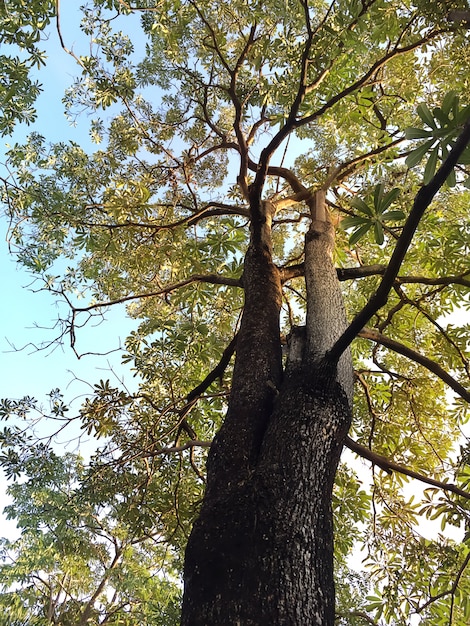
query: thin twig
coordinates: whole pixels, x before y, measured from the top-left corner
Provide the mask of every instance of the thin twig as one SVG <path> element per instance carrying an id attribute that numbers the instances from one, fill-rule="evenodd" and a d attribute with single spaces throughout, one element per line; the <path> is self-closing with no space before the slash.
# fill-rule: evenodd
<path id="1" fill-rule="evenodd" d="M 73 57 L 76 62 L 86 71 L 86 67 L 80 58 L 71 50 L 66 47 L 63 38 L 61 30 L 60 19 L 60 0 L 56 0 L 56 28 L 59 38 L 60 44 L 63 50 L 68 54 Z"/>

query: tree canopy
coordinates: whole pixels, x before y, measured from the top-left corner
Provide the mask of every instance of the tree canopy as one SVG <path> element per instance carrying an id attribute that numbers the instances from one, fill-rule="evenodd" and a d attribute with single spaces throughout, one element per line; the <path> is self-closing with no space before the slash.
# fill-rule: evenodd
<path id="1" fill-rule="evenodd" d="M 29 397 L 2 400 L 1 465 L 11 480 L 8 516 L 18 521 L 22 537 L 3 541 L 0 603 L 8 624 L 177 624 L 183 552 L 204 492 L 206 454 L 226 412 L 246 287 L 244 260 L 253 230 L 262 229 L 266 214 L 255 210 L 265 203 L 272 222 L 272 259 L 279 270 L 282 289 L 280 346 L 306 318 L 305 237 L 310 225 L 312 195 L 321 191 L 336 232 L 334 259 L 351 331 L 355 384 L 352 423 L 333 489 L 337 624 L 468 624 L 470 618 L 469 455 L 468 430 L 470 324 L 464 321 L 469 304 L 470 104 L 468 5 L 463 1 L 380 0 L 218 1 L 207 0 L 95 0 L 84 7 L 80 29 L 90 42 L 86 54 L 68 48 L 60 30 L 60 3 L 5 1 L 0 9 L 2 39 L 19 50 L 0 57 L 7 83 L 0 88 L 3 115 L 0 132 L 10 134 L 16 122 L 35 123 L 26 143 L 11 146 L 1 180 L 9 243 L 18 259 L 46 289 L 69 306 L 56 339 L 80 355 L 80 333 L 112 307 L 123 307 L 135 323 L 121 357 L 137 374 L 131 387 L 101 379 L 79 409 L 69 408 L 58 390 L 51 392 L 48 407 Z M 89 138 L 81 145 L 65 140 L 51 145 L 34 119 L 33 104 L 39 88 L 33 66 L 48 62 L 41 51 L 41 36 L 58 37 L 63 49 L 77 60 L 77 76 L 63 98 L 67 116 L 89 115 Z M 72 422 L 97 438 L 97 449 L 88 463 L 38 440 L 28 427 L 41 417 L 54 419 L 58 429 Z M 423 518 L 440 525 L 441 534 L 422 530 Z M 443 533 L 450 525 L 460 530 L 457 540 Z"/>

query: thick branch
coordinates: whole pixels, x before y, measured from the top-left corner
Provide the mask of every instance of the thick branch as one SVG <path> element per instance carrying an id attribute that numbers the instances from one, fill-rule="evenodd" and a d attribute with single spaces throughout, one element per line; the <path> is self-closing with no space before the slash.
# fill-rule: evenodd
<path id="1" fill-rule="evenodd" d="M 402 277 L 401 276 L 397 277 L 396 282 L 399 284 L 412 283 L 416 283 L 428 285 L 450 285 L 457 284 L 470 288 L 470 279 L 465 277 L 470 275 L 470 271 L 466 271 L 466 272 L 455 276 L 445 277 L 439 277 L 435 278 L 418 276 Z"/>
<path id="2" fill-rule="evenodd" d="M 444 161 L 431 181 L 420 189 L 415 199 L 413 206 L 404 226 L 381 282 L 376 292 L 332 348 L 327 355 L 328 360 L 337 361 L 342 353 L 350 344 L 373 315 L 387 302 L 389 293 L 397 276 L 402 263 L 408 251 L 413 237 L 421 219 L 435 196 L 447 179 L 470 141 L 470 120 L 468 120 L 449 155 Z"/>
<path id="3" fill-rule="evenodd" d="M 466 389 L 437 363 L 419 353 L 411 348 L 375 331 L 371 329 L 364 329 L 357 334 L 360 337 L 374 341 L 414 361 L 427 369 L 434 374 L 444 382 L 458 395 L 468 402 L 470 402 L 470 391 Z"/>
<path id="4" fill-rule="evenodd" d="M 294 173 L 291 169 L 285 167 L 279 166 L 269 166 L 267 170 L 267 175 L 269 176 L 278 177 L 282 178 L 288 182 L 292 189 L 296 193 L 301 193 L 310 194 L 311 192 L 303 185 L 298 177 Z M 251 159 L 249 159 L 248 165 L 250 170 L 256 172 L 258 169 L 258 164 Z"/>
<path id="5" fill-rule="evenodd" d="M 356 442 L 347 436 L 345 440 L 345 446 L 360 456 L 368 460 L 373 464 L 379 467 L 388 473 L 397 472 L 443 490 L 448 491 L 467 499 L 470 499 L 470 493 L 451 483 L 446 483 L 426 476 L 395 462 L 384 456 L 379 454 Z"/>
<path id="6" fill-rule="evenodd" d="M 311 28 L 308 0 L 301 0 L 304 13 L 307 36 L 301 58 L 297 93 L 290 109 L 288 117 L 284 125 L 261 152 L 259 163 L 254 181 L 250 191 L 250 196 L 253 204 L 257 206 L 261 199 L 261 195 L 262 191 L 268 171 L 270 159 L 276 150 L 294 129 L 297 116 L 301 105 L 306 95 L 309 58 L 314 34 Z"/>
<path id="7" fill-rule="evenodd" d="M 243 111 L 244 105 L 240 100 L 237 93 L 236 84 L 239 72 L 247 55 L 253 44 L 255 39 L 256 23 L 251 27 L 248 39 L 231 75 L 231 82 L 229 92 L 233 104 L 235 109 L 235 118 L 233 126 L 236 137 L 240 147 L 240 165 L 238 179 L 240 187 L 245 197 L 249 195 L 247 184 L 248 160 L 248 144 L 242 129 Z"/>
<path id="8" fill-rule="evenodd" d="M 240 208 L 217 202 L 212 202 L 191 215 L 176 221 L 162 224 L 158 223 L 144 222 L 139 222 L 128 220 L 121 223 L 91 222 L 80 222 L 85 226 L 92 228 L 100 227 L 110 230 L 133 228 L 155 231 L 169 230 L 174 229 L 180 226 L 193 226 L 200 221 L 214 216 L 237 215 L 249 218 L 249 213 L 248 209 Z M 87 208 L 93 208 L 99 205 L 87 205 Z"/>
<path id="9" fill-rule="evenodd" d="M 453 276 L 437 277 L 413 276 L 397 276 L 395 280 L 395 284 L 420 284 L 434 286 L 440 286 L 461 285 L 466 287 L 470 287 L 470 279 L 465 277 L 470 275 L 470 270 Z M 348 268 L 337 268 L 337 272 L 338 280 L 343 281 L 385 274 L 387 266 L 380 264 L 354 267 Z M 301 263 L 280 268 L 281 278 L 282 283 L 304 275 L 304 264 Z"/>
<path id="10" fill-rule="evenodd" d="M 336 273 L 337 271 L 338 280 L 343 281 L 366 277 L 376 275 L 381 275 L 385 273 L 387 265 L 375 265 L 354 267 L 352 268 L 337 268 Z M 280 268 L 281 278 L 282 284 L 290 280 L 304 275 L 304 262 L 289 266 Z"/>

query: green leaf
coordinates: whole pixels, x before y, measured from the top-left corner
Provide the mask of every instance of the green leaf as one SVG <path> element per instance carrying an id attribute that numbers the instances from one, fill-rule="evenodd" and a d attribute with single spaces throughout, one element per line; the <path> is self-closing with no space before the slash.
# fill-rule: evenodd
<path id="1" fill-rule="evenodd" d="M 450 122 L 448 115 L 447 115 L 443 112 L 441 108 L 437 107 L 438 108 L 433 109 L 433 114 L 436 119 L 440 122 L 441 126 L 447 126 Z"/>
<path id="2" fill-rule="evenodd" d="M 378 245 L 382 245 L 384 241 L 384 233 L 382 224 L 378 221 L 376 221 L 374 225 L 374 232 L 375 240 Z"/>
<path id="3" fill-rule="evenodd" d="M 446 181 L 446 182 L 449 187 L 453 187 L 455 186 L 457 182 L 456 177 L 456 173 L 454 168 L 449 175 Z"/>
<path id="4" fill-rule="evenodd" d="M 450 90 L 452 91 L 447 92 L 442 102 L 441 107 L 443 113 L 448 119 L 452 110 L 456 111 L 455 110 L 456 106 L 458 106 L 459 97 L 455 90 Z"/>
<path id="5" fill-rule="evenodd" d="M 380 209 L 384 192 L 385 187 L 384 183 L 379 183 L 379 184 L 375 186 L 374 193 L 374 207 L 377 213 L 381 212 Z"/>
<path id="6" fill-rule="evenodd" d="M 411 168 L 417 165 L 423 158 L 427 152 L 428 152 L 435 142 L 436 140 L 432 139 L 422 144 L 413 150 L 407 157 L 405 162 L 407 167 Z"/>
<path id="7" fill-rule="evenodd" d="M 432 135 L 432 131 L 427 130 L 414 127 L 409 127 L 405 129 L 405 135 L 406 139 L 410 140 L 417 139 L 427 138 Z"/>
<path id="8" fill-rule="evenodd" d="M 383 197 L 377 212 L 381 213 L 385 212 L 390 205 L 396 200 L 400 193 L 400 188 L 395 188 L 391 190 Z"/>
<path id="9" fill-rule="evenodd" d="M 436 130 L 437 126 L 433 116 L 429 108 L 425 103 L 420 103 L 417 108 L 417 112 L 422 121 L 426 124 L 431 128 Z"/>
<path id="10" fill-rule="evenodd" d="M 470 165 L 470 147 L 467 147 L 463 152 L 459 159 L 458 163 L 465 165 Z"/>
<path id="11" fill-rule="evenodd" d="M 364 214 L 372 218 L 373 214 L 373 213 L 369 205 L 360 198 L 352 198 L 350 201 L 351 206 L 352 206 L 357 209 Z"/>
<path id="12" fill-rule="evenodd" d="M 428 184 L 433 177 L 436 170 L 438 160 L 439 150 L 439 146 L 436 146 L 432 151 L 430 155 L 425 168 L 424 177 L 424 184 Z"/>
<path id="13" fill-rule="evenodd" d="M 400 221 L 405 220 L 406 216 L 404 212 L 400 210 L 394 210 L 386 212 L 382 216 L 382 221 Z"/>
<path id="14" fill-rule="evenodd" d="M 372 222 L 367 222 L 369 223 L 365 224 L 352 233 L 349 239 L 349 244 L 352 246 L 356 244 L 360 239 L 364 237 L 365 234 L 369 231 L 372 226 Z"/>
<path id="15" fill-rule="evenodd" d="M 348 216 L 341 220 L 341 227 L 345 230 L 350 228 L 359 226 L 363 224 L 371 224 L 371 219 L 358 216 Z"/>

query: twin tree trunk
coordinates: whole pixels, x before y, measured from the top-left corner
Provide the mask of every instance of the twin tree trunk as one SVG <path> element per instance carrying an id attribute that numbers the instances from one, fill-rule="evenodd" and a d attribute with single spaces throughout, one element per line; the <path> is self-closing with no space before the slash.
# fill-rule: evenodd
<path id="1" fill-rule="evenodd" d="M 333 541 L 331 493 L 344 438 L 350 426 L 353 376 L 349 353 L 344 353 L 338 364 L 329 363 L 324 356 L 347 326 L 337 275 L 332 260 L 334 233 L 324 209 L 324 195 L 318 191 L 311 203 L 312 221 L 305 243 L 305 276 L 307 292 L 307 318 L 305 328 L 293 330 L 288 360 L 283 372 L 281 353 L 279 319 L 281 303 L 280 274 L 272 260 L 271 227 L 273 208 L 269 202 L 262 203 L 256 220 L 252 222 L 250 243 L 245 260 L 244 275 L 245 303 L 238 341 L 230 399 L 226 418 L 212 445 L 207 464 L 207 488 L 200 515 L 194 525 L 186 550 L 182 626 L 329 626 L 334 624 Z"/>

